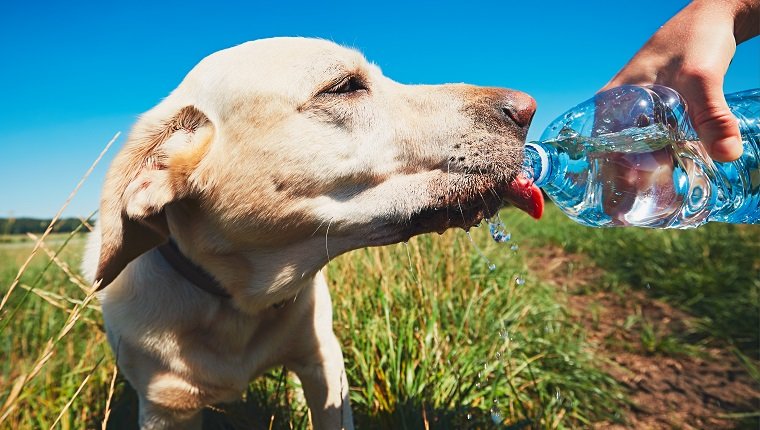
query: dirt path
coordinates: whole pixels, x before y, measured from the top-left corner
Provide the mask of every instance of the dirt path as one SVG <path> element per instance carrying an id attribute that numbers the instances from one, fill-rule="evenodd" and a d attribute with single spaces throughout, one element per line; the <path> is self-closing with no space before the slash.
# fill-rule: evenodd
<path id="1" fill-rule="evenodd" d="M 606 429 L 710 429 L 759 428 L 757 418 L 741 421 L 730 418 L 760 410 L 760 388 L 747 373 L 737 357 L 726 349 L 694 346 L 678 339 L 691 332 L 695 324 L 694 318 L 681 311 L 648 296 L 642 291 L 628 291 L 624 294 L 606 291 L 589 292 L 587 286 L 598 284 L 604 273 L 581 256 L 567 254 L 560 248 L 547 248 L 532 251 L 531 270 L 542 279 L 567 290 L 568 309 L 576 320 L 584 326 L 596 355 L 606 362 L 606 370 L 627 388 L 632 403 L 627 410 L 627 425 L 600 423 L 595 427 Z"/>

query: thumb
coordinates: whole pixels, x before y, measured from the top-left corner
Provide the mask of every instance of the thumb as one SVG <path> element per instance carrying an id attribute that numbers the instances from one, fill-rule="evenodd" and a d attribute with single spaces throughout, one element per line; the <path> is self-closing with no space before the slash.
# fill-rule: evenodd
<path id="1" fill-rule="evenodd" d="M 700 139 L 705 146 L 709 154 L 714 160 L 723 162 L 736 160 L 742 154 L 743 148 L 737 120 L 729 109 L 722 90 L 722 79 L 721 82 L 703 86 L 699 88 L 690 87 L 690 91 L 683 91 L 683 95 L 687 102 L 690 117 Z"/>

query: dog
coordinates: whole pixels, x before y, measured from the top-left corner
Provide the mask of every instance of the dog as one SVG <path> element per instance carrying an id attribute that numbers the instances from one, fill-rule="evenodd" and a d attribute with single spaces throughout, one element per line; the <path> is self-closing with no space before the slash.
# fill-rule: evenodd
<path id="1" fill-rule="evenodd" d="M 106 174 L 96 231 L 90 236 L 83 264 L 85 273 L 98 286 L 107 335 L 122 373 L 138 393 L 141 429 L 200 429 L 203 406 L 238 399 L 252 378 L 277 365 L 287 365 L 300 379 L 315 429 L 353 428 L 343 356 L 332 326 L 331 298 L 321 270 L 331 258 L 357 248 L 397 243 L 419 234 L 473 226 L 509 202 L 534 215 L 540 212 L 540 191 L 519 178 L 525 136 L 535 110 L 535 101 L 523 92 L 458 84 L 436 85 L 403 85 L 393 81 L 356 51 L 321 39 L 276 38 L 253 41 L 215 53 L 200 61 L 169 96 L 139 118 Z"/>

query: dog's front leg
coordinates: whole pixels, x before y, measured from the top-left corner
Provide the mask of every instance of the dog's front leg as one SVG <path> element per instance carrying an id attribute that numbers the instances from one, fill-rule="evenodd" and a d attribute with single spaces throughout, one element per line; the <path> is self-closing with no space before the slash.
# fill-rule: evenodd
<path id="1" fill-rule="evenodd" d="M 345 371 L 343 359 L 339 343 L 332 330 L 322 335 L 319 352 L 314 355 L 310 361 L 291 365 L 292 369 L 301 380 L 306 400 L 311 412 L 313 426 L 315 430 L 353 429 L 353 421 L 349 398 L 348 382 Z"/>

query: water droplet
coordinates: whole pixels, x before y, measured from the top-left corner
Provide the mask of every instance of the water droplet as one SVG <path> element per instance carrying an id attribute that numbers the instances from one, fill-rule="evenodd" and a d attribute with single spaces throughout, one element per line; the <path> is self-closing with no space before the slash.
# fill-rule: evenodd
<path id="1" fill-rule="evenodd" d="M 555 397 L 558 402 L 561 398 L 561 394 L 559 389 L 557 388 L 555 392 Z"/>
<path id="2" fill-rule="evenodd" d="M 497 217 L 496 219 L 487 219 L 489 227 L 489 231 L 494 241 L 498 243 L 503 243 L 511 240 L 511 233 L 505 230 L 506 227 L 503 223 L 500 218 Z"/>
<path id="3" fill-rule="evenodd" d="M 466 415 L 466 419 L 469 420 L 473 419 L 472 418 L 472 414 L 470 413 L 469 413 Z"/>
<path id="4" fill-rule="evenodd" d="M 501 424 L 504 419 L 501 414 L 500 410 L 496 407 L 492 407 L 490 413 L 491 411 L 491 418 L 493 423 L 496 424 Z"/>

